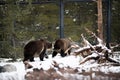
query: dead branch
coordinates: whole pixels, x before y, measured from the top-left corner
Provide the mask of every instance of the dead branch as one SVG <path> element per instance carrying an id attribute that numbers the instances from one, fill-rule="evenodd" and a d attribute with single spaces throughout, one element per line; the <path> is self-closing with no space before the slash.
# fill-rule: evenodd
<path id="1" fill-rule="evenodd" d="M 81 34 L 82 40 L 83 38 L 84 46 L 86 46 L 75 51 L 75 55 L 81 55 L 83 57 L 85 58 L 79 63 L 82 64 L 92 59 L 98 62 L 98 63 L 102 63 L 108 61 L 106 62 L 120 63 L 116 61 L 111 58 L 109 58 L 109 54 L 111 54 L 111 50 L 107 48 L 101 39 L 95 35 L 96 34 L 91 32 L 96 39 L 97 39 L 98 43 L 99 44 L 94 45 L 94 46 L 90 44 L 88 40 L 86 40 L 86 38 L 82 35 L 84 34 Z M 96 56 L 93 55 L 96 54 Z"/>
<path id="2" fill-rule="evenodd" d="M 84 59 L 84 60 L 80 62 L 80 65 L 88 61 L 93 59 L 94 60 L 98 60 L 99 58 L 99 56 L 95 57 L 88 57 Z"/>
<path id="3" fill-rule="evenodd" d="M 73 52 L 75 53 L 75 56 L 80 55 L 83 57 L 85 57 L 91 54 L 91 52 L 92 48 L 88 47 L 84 47 L 82 48 L 81 48 L 77 51 Z"/>
<path id="4" fill-rule="evenodd" d="M 75 51 L 75 54 L 76 56 L 80 54 L 82 57 L 85 57 L 91 54 L 92 53 L 90 52 L 95 50 L 94 46 L 91 45 L 87 39 L 86 41 L 86 38 L 82 35 L 84 34 L 81 34 L 82 40 L 83 38 L 84 46 L 84 47 L 79 49 Z"/>
<path id="5" fill-rule="evenodd" d="M 90 55 L 84 58 L 80 63 L 81 64 L 82 64 L 90 60 L 94 60 L 98 62 L 99 63 L 110 62 L 119 64 L 119 62 L 115 60 L 114 60 L 108 56 L 107 51 L 105 55 L 100 55 L 97 53 L 93 53 Z"/>

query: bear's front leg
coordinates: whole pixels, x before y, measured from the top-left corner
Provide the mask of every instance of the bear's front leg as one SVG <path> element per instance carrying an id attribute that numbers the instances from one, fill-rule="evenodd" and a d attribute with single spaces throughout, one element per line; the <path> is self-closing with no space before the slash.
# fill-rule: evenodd
<path id="1" fill-rule="evenodd" d="M 64 49 L 63 51 L 62 49 L 60 53 L 62 57 L 65 57 L 67 55 L 64 51 Z"/>
<path id="2" fill-rule="evenodd" d="M 45 53 L 44 57 L 48 59 L 48 57 L 47 53 Z"/>
<path id="3" fill-rule="evenodd" d="M 43 61 L 44 59 L 45 54 L 46 50 L 44 49 L 39 55 L 40 60 Z"/>
<path id="4" fill-rule="evenodd" d="M 55 50 L 52 55 L 52 57 L 54 57 L 58 54 L 57 53 Z"/>

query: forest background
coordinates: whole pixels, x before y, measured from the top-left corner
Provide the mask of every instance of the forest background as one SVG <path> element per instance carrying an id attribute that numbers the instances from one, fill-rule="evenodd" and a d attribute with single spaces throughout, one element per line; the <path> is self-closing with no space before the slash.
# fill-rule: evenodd
<path id="1" fill-rule="evenodd" d="M 59 38 L 59 27 L 60 23 L 59 18 L 59 0 L 0 0 L 0 1 L 4 1 L 8 3 L 9 4 L 0 5 L 0 57 L 3 58 L 12 58 L 14 59 L 23 57 L 23 49 L 25 45 L 25 43 L 31 40 L 36 40 L 42 38 L 44 38 L 52 42 Z M 92 31 L 96 33 L 97 31 L 97 4 L 94 0 L 93 2 L 72 2 L 64 3 L 64 35 L 65 37 L 69 37 L 74 41 L 75 41 L 79 43 L 81 42 L 81 38 L 80 36 L 82 32 L 86 37 L 89 41 L 90 39 L 88 32 L 87 34 L 85 30 L 87 28 Z M 120 42 L 120 4 L 120 0 L 112 0 L 111 21 L 111 43 L 114 43 L 119 44 Z M 107 12 L 106 3 L 103 2 L 103 21 L 104 39 L 106 39 L 106 23 L 107 17 L 106 10 Z M 40 4 L 32 4 L 30 3 L 35 1 L 56 1 L 56 3 Z M 28 5 L 23 4 L 19 4 L 19 2 L 22 2 L 25 1 L 29 3 Z M 65 0 L 63 1 L 67 1 L 69 0 Z"/>

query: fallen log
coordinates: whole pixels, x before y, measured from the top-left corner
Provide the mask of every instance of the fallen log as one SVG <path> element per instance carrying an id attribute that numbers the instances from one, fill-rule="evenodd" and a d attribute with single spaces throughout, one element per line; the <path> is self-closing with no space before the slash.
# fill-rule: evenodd
<path id="1" fill-rule="evenodd" d="M 88 61 L 93 59 L 94 60 L 98 62 L 99 63 L 110 62 L 114 63 L 118 63 L 119 65 L 119 62 L 115 60 L 113 60 L 113 59 L 109 57 L 109 53 L 110 55 L 112 53 L 110 49 L 109 49 L 105 46 L 105 42 L 104 44 L 103 41 L 93 33 L 92 32 L 93 35 L 96 39 L 98 44 L 94 45 L 94 47 L 91 43 L 90 45 L 90 42 L 86 39 L 85 38 L 82 33 L 82 36 L 81 34 L 84 44 L 85 44 L 84 47 L 80 48 L 79 49 L 75 51 L 75 55 L 78 56 L 76 55 L 81 55 L 84 59 L 79 63 L 82 64 Z"/>
<path id="2" fill-rule="evenodd" d="M 119 64 L 119 62 L 109 57 L 108 56 L 107 52 L 106 55 L 101 55 L 97 53 L 92 53 L 92 54 L 84 58 L 80 63 L 80 64 L 84 64 L 86 62 L 90 60 L 94 60 L 98 62 L 97 63 L 101 64 L 100 63 L 110 62 Z"/>

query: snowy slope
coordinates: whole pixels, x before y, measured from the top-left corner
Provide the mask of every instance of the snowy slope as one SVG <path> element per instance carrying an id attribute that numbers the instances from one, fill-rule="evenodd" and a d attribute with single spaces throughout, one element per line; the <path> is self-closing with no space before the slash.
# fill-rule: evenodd
<path id="1" fill-rule="evenodd" d="M 43 68 L 43 70 L 47 70 L 51 68 L 56 68 L 53 65 L 55 61 L 58 65 L 59 63 L 59 67 L 61 68 L 65 67 L 63 68 L 69 67 L 74 69 L 78 69 L 78 72 L 81 73 L 84 71 L 84 72 L 88 72 L 92 70 L 93 71 L 100 71 L 106 73 L 104 74 L 109 74 L 110 72 L 115 73 L 120 73 L 120 66 L 112 66 L 111 63 L 108 63 L 98 64 L 93 60 L 88 61 L 84 64 L 81 65 L 79 64 L 82 59 L 80 56 L 72 56 L 74 55 L 67 56 L 63 58 L 59 55 L 55 56 L 57 57 L 52 58 L 50 54 L 49 57 L 50 58 L 43 60 L 45 61 L 40 61 L 39 58 L 35 58 L 35 62 L 29 62 L 29 64 L 30 64 L 34 67 L 30 69 L 26 69 L 25 71 L 25 67 L 23 63 L 24 62 L 16 62 L 12 63 L 11 61 L 11 63 L 3 62 L 0 63 L 0 66 L 2 66 L 6 64 L 11 64 L 15 66 L 16 66 L 17 70 L 18 71 L 8 72 L 4 72 L 0 73 L 0 80 L 24 80 L 24 77 L 27 72 L 33 71 L 33 68 L 37 68 L 39 69 Z M 75 74 L 74 76 L 78 76 L 76 77 L 80 78 L 80 75 L 76 74 L 78 75 Z M 67 74 L 63 74 L 67 77 L 69 75 Z"/>
<path id="2" fill-rule="evenodd" d="M 0 80 L 24 80 L 24 76 L 26 72 L 25 69 L 23 62 L 16 62 L 12 63 L 12 62 L 9 63 L 5 62 L 1 62 L 0 65 L 1 66 L 8 64 L 14 65 L 16 67 L 17 71 L 9 72 L 4 72 L 0 73 Z"/>

